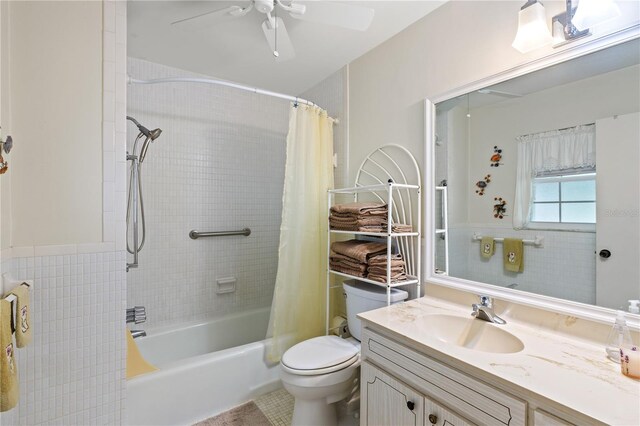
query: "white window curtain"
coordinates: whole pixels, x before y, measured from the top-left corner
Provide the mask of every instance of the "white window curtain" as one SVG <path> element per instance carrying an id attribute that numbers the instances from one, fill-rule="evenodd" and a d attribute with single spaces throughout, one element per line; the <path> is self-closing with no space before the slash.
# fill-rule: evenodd
<path id="1" fill-rule="evenodd" d="M 533 178 L 541 174 L 563 170 L 569 170 L 594 169 L 596 160 L 595 131 L 595 124 L 578 126 L 571 129 L 557 130 L 517 137 L 518 152 L 515 199 L 513 218 L 513 225 L 515 229 L 522 229 L 528 225 L 530 216 L 531 200 L 533 196 L 532 189 Z"/>
<path id="2" fill-rule="evenodd" d="M 333 187 L 333 119 L 328 116 L 326 111 L 314 106 L 300 105 L 296 107 L 292 105 L 290 109 L 289 128 L 287 140 L 285 173 L 278 267 L 269 324 L 268 335 L 272 337 L 267 356 L 272 362 L 277 362 L 288 348 L 298 342 L 324 334 L 325 326 L 327 247 L 327 220 L 328 216 L 327 191 Z"/>

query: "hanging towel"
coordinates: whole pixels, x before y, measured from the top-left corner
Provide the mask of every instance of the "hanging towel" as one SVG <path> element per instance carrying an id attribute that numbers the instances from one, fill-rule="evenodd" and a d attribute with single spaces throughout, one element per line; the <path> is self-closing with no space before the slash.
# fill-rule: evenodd
<path id="1" fill-rule="evenodd" d="M 505 238 L 503 244 L 503 261 L 505 270 L 513 272 L 523 272 L 524 267 L 523 256 L 524 251 L 523 248 L 523 243 L 521 239 L 517 239 Z"/>
<path id="2" fill-rule="evenodd" d="M 15 349 L 12 336 L 12 313 L 11 302 L 10 302 L 1 297 L 0 302 L 0 347 L 1 351 L 0 356 L 0 412 L 8 411 L 17 405 L 19 394 L 18 388 L 19 384 L 17 374 L 17 363 L 14 356 Z"/>
<path id="3" fill-rule="evenodd" d="M 481 256 L 484 258 L 490 258 L 494 255 L 495 247 L 495 242 L 493 237 L 484 236 L 486 237 L 482 237 L 480 246 Z"/>
<path id="4" fill-rule="evenodd" d="M 137 346 L 131 334 L 130 330 L 126 329 L 127 347 L 126 374 L 127 380 L 138 375 L 158 370 L 157 368 L 144 359 Z"/>
<path id="5" fill-rule="evenodd" d="M 19 285 L 10 292 L 17 297 L 17 323 L 15 326 L 15 334 L 16 346 L 19 348 L 23 348 L 31 342 L 32 338 L 32 331 L 30 314 L 29 291 L 29 287 L 25 285 Z"/>

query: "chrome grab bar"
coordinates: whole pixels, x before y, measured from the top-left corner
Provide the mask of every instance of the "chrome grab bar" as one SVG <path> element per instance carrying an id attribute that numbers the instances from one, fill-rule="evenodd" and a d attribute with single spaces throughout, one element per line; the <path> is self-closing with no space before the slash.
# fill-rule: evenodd
<path id="1" fill-rule="evenodd" d="M 199 232 L 195 230 L 190 231 L 189 236 L 192 239 L 197 239 L 201 237 L 211 237 L 230 236 L 239 235 L 248 236 L 251 234 L 251 230 L 249 228 L 245 228 L 241 230 L 231 231 L 225 231 L 203 232 Z"/>

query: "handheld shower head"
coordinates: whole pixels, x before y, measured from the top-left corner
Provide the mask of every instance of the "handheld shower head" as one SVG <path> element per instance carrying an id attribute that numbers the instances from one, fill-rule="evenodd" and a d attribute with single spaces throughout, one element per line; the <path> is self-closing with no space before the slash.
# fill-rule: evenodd
<path id="1" fill-rule="evenodd" d="M 140 153 L 139 162 L 141 163 L 143 162 L 146 155 L 146 153 L 150 144 L 150 142 L 152 142 L 159 137 L 162 132 L 162 130 L 158 128 L 155 129 L 151 131 L 148 131 L 149 133 L 146 138 L 141 149 Z"/>

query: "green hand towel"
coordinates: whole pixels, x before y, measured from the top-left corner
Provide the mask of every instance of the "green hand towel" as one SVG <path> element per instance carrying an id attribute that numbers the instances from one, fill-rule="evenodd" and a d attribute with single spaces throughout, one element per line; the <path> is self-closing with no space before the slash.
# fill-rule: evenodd
<path id="1" fill-rule="evenodd" d="M 490 258 L 494 255 L 495 247 L 495 242 L 493 237 L 489 237 L 485 236 L 486 237 L 482 237 L 480 247 L 481 256 L 484 258 Z"/>
<path id="2" fill-rule="evenodd" d="M 523 272 L 524 267 L 523 256 L 524 251 L 523 248 L 523 243 L 521 239 L 517 239 L 505 238 L 503 242 L 503 261 L 505 270 L 513 272 Z"/>

